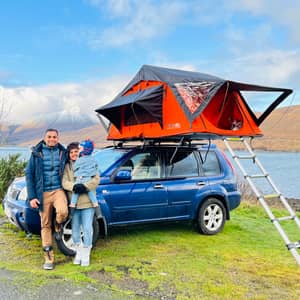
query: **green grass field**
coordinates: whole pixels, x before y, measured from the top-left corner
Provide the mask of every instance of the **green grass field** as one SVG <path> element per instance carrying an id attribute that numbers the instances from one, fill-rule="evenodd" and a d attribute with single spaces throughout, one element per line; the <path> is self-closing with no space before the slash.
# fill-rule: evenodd
<path id="1" fill-rule="evenodd" d="M 98 241 L 92 252 L 91 266 L 86 268 L 72 265 L 71 259 L 57 252 L 56 258 L 57 264 L 55 270 L 46 272 L 41 269 L 42 261 L 41 241 L 37 235 L 28 240 L 24 234 L 8 223 L 3 224 L 0 228 L 0 234 L 5 242 L 1 244 L 0 257 L 0 268 L 22 271 L 25 278 L 29 276 L 33 278 L 32 284 L 42 285 L 49 277 L 79 283 L 89 282 L 95 286 L 115 290 L 125 295 L 131 295 L 135 298 L 166 299 L 291 299 L 300 298 L 300 267 L 286 248 L 279 234 L 266 216 L 265 212 L 258 206 L 243 203 L 238 209 L 232 212 L 230 221 L 226 223 L 224 230 L 220 234 L 213 236 L 207 236 L 199 235 L 191 224 L 185 223 L 160 224 L 122 228 L 111 232 L 107 239 Z M 300 229 L 287 226 L 286 230 L 297 240 L 300 236 Z"/>

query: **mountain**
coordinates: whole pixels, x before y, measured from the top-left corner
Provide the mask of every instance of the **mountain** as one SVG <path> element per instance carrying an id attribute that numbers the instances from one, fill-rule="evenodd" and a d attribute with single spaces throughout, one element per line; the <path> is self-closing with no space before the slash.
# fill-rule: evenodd
<path id="1" fill-rule="evenodd" d="M 285 151 L 300 151 L 300 105 L 291 106 L 275 109 L 263 123 L 261 127 L 263 133 L 263 137 L 256 138 L 252 141 L 252 145 L 255 149 Z M 79 141 L 88 137 L 94 141 L 98 147 L 103 146 L 108 144 L 112 144 L 112 142 L 106 140 L 106 133 L 101 124 L 100 123 L 85 127 L 80 127 L 78 123 L 71 126 L 65 122 L 66 127 L 72 127 L 72 130 L 66 130 L 57 123 L 56 126 L 61 132 L 60 139 L 64 144 L 66 144 L 72 141 Z M 21 133 L 27 132 L 29 137 L 30 130 L 32 138 L 23 138 L 23 142 L 19 142 L 19 144 L 26 145 L 33 145 L 42 138 L 44 132 L 36 133 L 34 127 L 25 129 L 25 125 L 23 124 Z M 223 142 L 219 141 L 214 141 L 222 148 L 224 148 Z"/>
<path id="2" fill-rule="evenodd" d="M 44 135 L 46 128 L 55 128 L 59 129 L 60 133 L 72 132 L 95 125 L 98 122 L 96 117 L 92 117 L 89 115 L 80 113 L 79 111 L 73 111 L 71 112 L 63 111 L 58 113 L 50 113 L 46 115 L 39 116 L 28 121 L 20 125 L 16 125 L 9 133 L 6 140 L 6 144 L 28 144 L 30 141 L 38 139 L 40 140 Z"/>
<path id="3" fill-rule="evenodd" d="M 254 140 L 253 145 L 256 148 L 267 150 L 290 151 L 300 151 L 300 105 L 293 105 L 295 106 L 290 106 L 279 108 L 272 112 L 269 117 L 265 120 L 261 126 L 261 129 L 264 135 L 263 137 Z"/>

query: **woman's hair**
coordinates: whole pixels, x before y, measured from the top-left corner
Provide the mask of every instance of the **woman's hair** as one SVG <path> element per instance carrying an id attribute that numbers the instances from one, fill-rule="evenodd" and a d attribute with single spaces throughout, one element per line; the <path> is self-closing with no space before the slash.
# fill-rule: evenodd
<path id="1" fill-rule="evenodd" d="M 70 151 L 74 149 L 79 149 L 79 142 L 71 142 L 67 147 L 68 157 L 70 152 Z"/>

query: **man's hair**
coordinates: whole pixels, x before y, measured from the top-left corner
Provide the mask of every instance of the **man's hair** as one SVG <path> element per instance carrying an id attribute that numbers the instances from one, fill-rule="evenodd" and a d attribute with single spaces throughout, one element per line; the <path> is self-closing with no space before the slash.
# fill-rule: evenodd
<path id="1" fill-rule="evenodd" d="M 47 130 L 46 128 L 45 134 L 46 134 L 51 131 L 53 131 L 57 133 L 57 136 L 59 134 L 57 129 L 52 128 L 48 128 Z"/>

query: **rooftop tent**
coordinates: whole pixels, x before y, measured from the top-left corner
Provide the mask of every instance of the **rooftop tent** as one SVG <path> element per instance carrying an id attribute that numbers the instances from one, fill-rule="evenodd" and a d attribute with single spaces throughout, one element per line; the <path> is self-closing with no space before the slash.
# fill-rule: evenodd
<path id="1" fill-rule="evenodd" d="M 96 112 L 106 117 L 111 123 L 107 139 L 117 140 L 150 139 L 185 135 L 195 138 L 202 138 L 224 136 L 262 136 L 259 126 L 265 119 L 293 90 L 289 89 L 266 87 L 230 81 L 213 76 L 201 73 L 144 65 L 136 75 L 115 99 L 104 106 L 97 109 Z M 280 92 L 279 97 L 257 118 L 242 95 L 241 91 L 276 92 Z"/>

